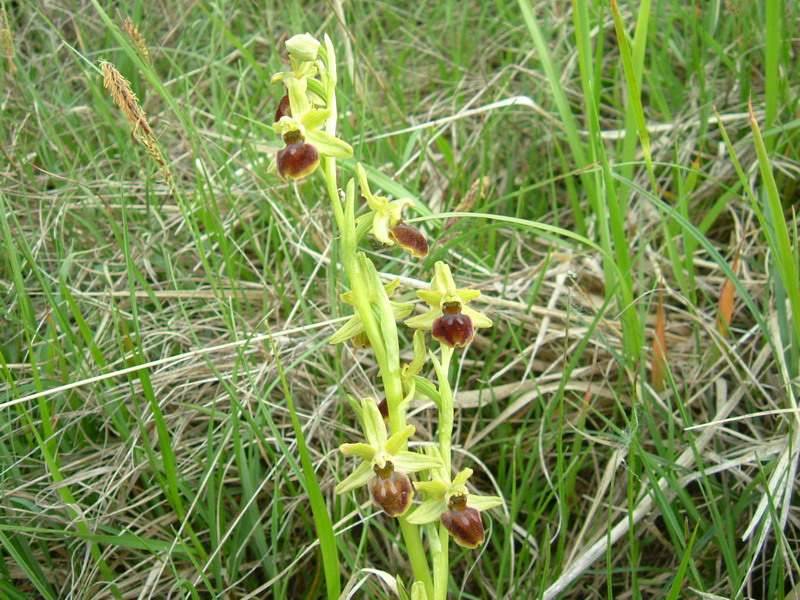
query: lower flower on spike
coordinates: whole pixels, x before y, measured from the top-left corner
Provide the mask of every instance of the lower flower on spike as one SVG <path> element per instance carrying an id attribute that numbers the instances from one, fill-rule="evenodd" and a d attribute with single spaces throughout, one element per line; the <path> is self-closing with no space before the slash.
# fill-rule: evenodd
<path id="1" fill-rule="evenodd" d="M 413 495 L 413 489 L 409 477 L 404 473 L 395 471 L 393 464 L 388 460 L 383 468 L 373 467 L 376 477 L 370 482 L 369 487 L 373 500 L 389 517 L 401 516 L 410 508 Z"/>
<path id="2" fill-rule="evenodd" d="M 495 496 L 481 496 L 469 493 L 466 483 L 473 471 L 468 468 L 461 471 L 451 480 L 444 468 L 430 470 L 432 477 L 431 481 L 415 482 L 414 487 L 425 494 L 428 498 L 406 518 L 409 523 L 419 525 L 440 521 L 459 545 L 472 549 L 476 548 L 484 542 L 485 536 L 480 512 L 502 505 L 504 500 Z M 431 456 L 439 456 L 437 448 L 432 447 L 425 448 Z"/>
<path id="3" fill-rule="evenodd" d="M 458 301 L 444 304 L 442 316 L 437 318 L 433 323 L 431 332 L 432 337 L 441 343 L 451 347 L 465 347 L 471 342 L 474 336 L 474 329 L 472 321 L 470 317 L 462 312 L 461 305 Z"/>
<path id="4" fill-rule="evenodd" d="M 366 441 L 340 445 L 340 451 L 346 455 L 355 455 L 362 459 L 361 464 L 347 477 L 336 486 L 336 493 L 343 494 L 363 486 L 368 487 L 374 500 L 386 514 L 393 517 L 403 515 L 410 508 L 413 495 L 413 489 L 408 475 L 414 473 L 443 466 L 441 458 L 420 454 L 403 449 L 416 429 L 413 425 L 408 425 L 388 437 L 385 424 L 377 403 L 373 398 L 364 398 L 361 404 L 361 420 Z"/>
<path id="5" fill-rule="evenodd" d="M 463 495 L 458 495 L 451 498 L 447 505 L 449 509 L 440 516 L 441 522 L 459 545 L 466 548 L 475 549 L 484 542 L 484 529 L 479 511 L 474 508 L 467 506 L 467 497 Z"/>

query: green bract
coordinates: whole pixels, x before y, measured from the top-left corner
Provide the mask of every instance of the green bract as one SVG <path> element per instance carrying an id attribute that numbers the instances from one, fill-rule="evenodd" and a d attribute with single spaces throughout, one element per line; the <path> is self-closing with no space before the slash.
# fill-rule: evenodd
<path id="1" fill-rule="evenodd" d="M 344 342 L 364 332 L 364 325 L 360 315 L 356 312 L 350 319 L 329 338 L 329 343 L 336 344 Z M 413 305 L 408 303 L 402 303 L 390 301 L 395 320 L 403 319 L 409 315 L 413 310 Z M 340 295 L 340 299 L 351 306 L 355 306 L 355 300 L 352 290 Z M 394 292 L 399 284 L 399 279 L 396 279 L 384 286 L 387 296 L 391 296 Z M 377 298 L 370 297 L 370 301 L 377 302 Z"/>
<path id="2" fill-rule="evenodd" d="M 375 469 L 382 469 L 390 462 L 398 472 L 413 473 L 442 466 L 441 458 L 403 450 L 415 430 L 414 425 L 408 425 L 387 439 L 386 426 L 374 398 L 367 397 L 362 400 L 362 424 L 366 442 L 342 444 L 339 449 L 343 454 L 359 456 L 363 461 L 353 473 L 338 484 L 335 491 L 339 494 L 343 494 L 368 484 L 375 475 Z"/>

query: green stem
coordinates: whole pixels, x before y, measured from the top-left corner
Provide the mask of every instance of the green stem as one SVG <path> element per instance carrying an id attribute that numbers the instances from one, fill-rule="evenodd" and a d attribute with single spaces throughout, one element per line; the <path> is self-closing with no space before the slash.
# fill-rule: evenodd
<path id="1" fill-rule="evenodd" d="M 434 555 L 434 586 L 435 592 L 432 600 L 447 600 L 447 594 L 449 578 L 449 533 L 445 527 L 440 523 L 438 529 L 440 544 L 439 550 Z"/>
<path id="2" fill-rule="evenodd" d="M 439 448 L 448 477 L 452 477 L 451 445 L 454 416 L 454 407 L 452 390 L 449 383 L 449 371 L 453 350 L 448 346 L 441 344 L 441 369 L 437 370 L 439 392 L 441 397 L 441 406 L 439 414 Z M 439 538 L 440 548 L 433 554 L 434 568 L 434 600 L 447 600 L 447 593 L 449 578 L 449 531 L 440 523 L 439 528 Z"/>

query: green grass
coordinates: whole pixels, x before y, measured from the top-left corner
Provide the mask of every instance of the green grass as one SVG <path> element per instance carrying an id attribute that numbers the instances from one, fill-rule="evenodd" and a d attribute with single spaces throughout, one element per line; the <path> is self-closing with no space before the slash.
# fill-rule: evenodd
<path id="1" fill-rule="evenodd" d="M 338 556 L 341 589 L 369 599 L 394 597 L 374 570 L 410 578 L 399 530 L 358 493 L 337 497 L 332 490 L 352 467 L 335 449 L 356 436 L 356 421 L 346 396 L 380 395 L 375 361 L 366 353 L 325 343 L 344 311 L 336 296 L 344 290 L 322 177 L 291 186 L 266 173 L 272 153 L 281 145 L 270 128 L 280 92 L 268 79 L 287 65 L 282 40 L 299 31 L 332 35 L 339 58 L 339 129 L 368 169 L 374 189 L 416 199 L 433 252 L 419 265 L 368 244 L 379 269 L 402 274 L 404 299 L 430 278 L 436 259 L 451 262 L 459 284 L 484 290 L 483 306 L 496 324 L 453 362 L 458 381 L 454 462 L 473 465 L 476 489 L 506 498 L 506 508 L 485 517 L 487 544 L 473 553 L 451 545 L 452 598 L 703 598 L 789 598 L 800 583 L 797 470 L 800 335 L 798 271 L 798 74 L 793 37 L 800 23 L 792 2 L 519 2 L 343 3 L 343 16 L 331 12 L 336 3 L 130 2 L 124 16 L 107 0 L 4 1 L 14 40 L 13 68 L 0 56 L 0 580 L 2 598 L 323 598 L 331 596 L 322 555 Z M 171 191 L 105 90 L 97 63 L 108 59 L 132 82 L 177 183 Z M 663 392 L 649 386 L 658 293 L 664 293 L 669 371 Z M 728 338 L 717 328 L 720 289 L 731 278 L 737 300 Z M 154 64 L 147 65 L 118 25 L 130 15 L 150 45 Z M 465 214 L 453 214 L 479 177 L 490 184 Z M 426 409 L 411 417 L 423 441 L 435 428 Z M 323 508 L 333 527 L 318 534 Z M 346 178 L 353 175 L 354 161 L 339 161 Z M 516 96 L 519 103 L 473 111 Z M 731 270 L 740 243 L 740 268 Z"/>

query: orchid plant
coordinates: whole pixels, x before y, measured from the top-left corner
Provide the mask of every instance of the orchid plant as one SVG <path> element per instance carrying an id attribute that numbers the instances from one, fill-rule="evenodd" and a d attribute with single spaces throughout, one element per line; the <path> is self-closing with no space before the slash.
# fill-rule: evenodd
<path id="1" fill-rule="evenodd" d="M 451 359 L 456 348 L 465 348 L 472 342 L 476 329 L 492 327 L 491 319 L 468 305 L 481 297 L 479 290 L 458 288 L 447 263 L 436 262 L 430 289 L 416 292 L 428 310 L 410 318 L 415 305 L 391 300 L 399 285 L 397 278 L 384 284 L 373 262 L 357 246 L 369 233 L 382 244 L 401 248 L 417 259 L 428 255 L 428 244 L 422 233 L 402 220 L 404 211 L 414 207 L 412 199 L 390 199 L 372 193 L 364 166 L 355 164 L 356 176 L 340 188 L 335 160 L 353 157 L 352 146 L 337 137 L 336 60 L 332 42 L 326 35 L 322 43 L 306 33 L 286 41 L 292 69 L 275 75 L 272 82 L 282 84 L 284 92 L 276 112 L 273 128 L 285 144 L 270 164 L 270 170 L 284 179 L 298 180 L 320 171 L 325 182 L 341 241 L 341 263 L 351 288 L 339 297 L 352 308 L 352 316 L 329 338 L 331 344 L 349 343 L 374 353 L 385 398 L 380 402 L 369 396 L 354 404 L 364 439 L 341 445 L 341 453 L 361 460 L 336 487 L 337 494 L 355 494 L 366 485 L 375 504 L 390 518 L 396 520 L 405 544 L 415 581 L 407 588 L 398 575 L 400 596 L 417 600 L 446 600 L 449 575 L 449 538 L 465 548 L 477 548 L 485 541 L 481 512 L 502 505 L 502 498 L 475 494 L 466 486 L 473 469 L 465 468 L 453 476 L 451 442 L 454 418 L 453 391 L 449 384 Z M 407 423 L 407 410 L 416 396 L 432 400 L 438 410 L 437 443 L 416 451 L 408 449 L 417 427 Z M 404 319 L 404 325 L 414 329 L 412 363 L 401 364 L 397 322 Z M 436 377 L 431 381 L 421 375 L 428 360 Z M 366 211 L 356 204 L 359 196 L 366 201 Z M 431 331 L 432 348 L 426 343 L 426 331 Z"/>

